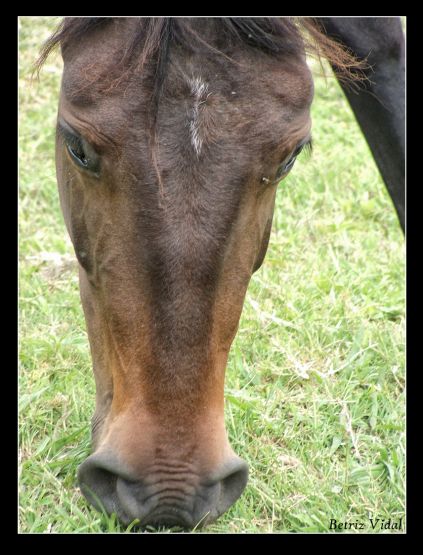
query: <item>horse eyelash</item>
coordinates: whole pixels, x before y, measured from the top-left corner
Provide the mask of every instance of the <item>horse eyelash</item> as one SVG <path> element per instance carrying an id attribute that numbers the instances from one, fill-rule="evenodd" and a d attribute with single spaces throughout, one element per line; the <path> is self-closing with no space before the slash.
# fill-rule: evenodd
<path id="1" fill-rule="evenodd" d="M 302 145 L 301 146 L 299 150 L 296 155 L 298 155 L 303 152 L 309 157 L 312 155 L 313 144 L 312 143 L 312 138 L 310 138 L 307 142 Z"/>
<path id="2" fill-rule="evenodd" d="M 70 133 L 60 125 L 58 125 L 58 132 L 59 134 L 66 143 L 67 144 L 73 148 L 77 149 L 82 147 L 82 140 L 78 137 Z"/>

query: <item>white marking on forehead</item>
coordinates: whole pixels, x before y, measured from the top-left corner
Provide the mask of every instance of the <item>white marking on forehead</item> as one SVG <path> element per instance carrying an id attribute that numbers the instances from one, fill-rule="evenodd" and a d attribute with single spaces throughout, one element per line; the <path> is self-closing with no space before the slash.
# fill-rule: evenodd
<path id="1" fill-rule="evenodd" d="M 208 84 L 199 77 L 190 78 L 189 81 L 191 92 L 194 97 L 194 102 L 189 125 L 191 136 L 191 143 L 198 158 L 199 154 L 200 155 L 203 143 L 200 131 L 201 125 L 200 117 L 201 105 L 205 103 L 210 94 Z"/>
<path id="2" fill-rule="evenodd" d="M 196 96 L 197 101 L 200 101 L 205 94 L 207 93 L 208 89 L 208 84 L 203 81 L 200 77 L 196 77 L 191 79 L 190 80 L 190 84 L 192 93 Z"/>

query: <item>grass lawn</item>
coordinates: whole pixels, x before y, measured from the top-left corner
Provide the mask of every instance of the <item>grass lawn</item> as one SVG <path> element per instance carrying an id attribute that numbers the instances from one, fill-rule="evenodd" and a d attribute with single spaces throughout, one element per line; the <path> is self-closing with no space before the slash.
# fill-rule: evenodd
<path id="1" fill-rule="evenodd" d="M 264 264 L 251 280 L 238 333 L 231 350 L 226 379 L 226 422 L 233 449 L 250 464 L 250 481 L 243 495 L 231 509 L 204 532 L 224 533 L 329 532 L 330 518 L 342 522 L 364 522 L 365 532 L 381 532 L 379 525 L 372 531 L 368 518 L 404 520 L 405 495 L 404 290 L 404 240 L 391 203 L 365 141 L 335 79 L 322 79 L 316 63 L 315 98 L 312 110 L 314 147 L 312 157 L 301 156 L 291 174 L 279 186 L 271 241 Z M 60 211 L 54 169 L 54 132 L 61 68 L 60 55 L 53 55 L 42 70 L 39 83 L 30 81 L 31 68 L 40 47 L 60 19 L 49 17 L 20 17 L 20 341 L 20 532 L 126 532 L 125 528 L 91 508 L 79 492 L 75 471 L 90 451 L 90 419 L 94 409 L 95 388 L 78 286 L 76 263 Z"/>

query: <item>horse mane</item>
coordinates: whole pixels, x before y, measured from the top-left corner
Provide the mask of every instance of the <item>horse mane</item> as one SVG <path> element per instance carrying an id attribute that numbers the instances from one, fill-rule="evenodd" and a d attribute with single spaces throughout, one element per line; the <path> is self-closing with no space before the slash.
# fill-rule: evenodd
<path id="1" fill-rule="evenodd" d="M 366 79 L 364 71 L 367 67 L 365 61 L 359 60 L 343 45 L 325 34 L 323 26 L 316 18 L 304 17 L 264 17 L 252 18 L 242 17 L 232 18 L 228 17 L 218 18 L 213 17 L 216 31 L 223 44 L 235 41 L 241 41 L 248 47 L 259 49 L 272 55 L 306 53 L 320 60 L 327 59 L 336 72 L 339 79 L 352 83 Z M 139 23 L 128 38 L 128 46 L 122 61 L 131 65 L 136 57 L 136 64 L 141 67 L 155 57 L 156 69 L 152 97 L 157 102 L 165 76 L 170 46 L 174 44 L 180 44 L 190 49 L 207 48 L 216 53 L 224 54 L 206 42 L 192 27 L 193 18 L 163 17 L 139 17 Z M 40 69 L 52 51 L 58 46 L 65 49 L 96 28 L 110 25 L 117 17 L 65 17 L 54 32 L 43 45 L 40 55 L 35 64 L 35 72 L 39 74 Z"/>

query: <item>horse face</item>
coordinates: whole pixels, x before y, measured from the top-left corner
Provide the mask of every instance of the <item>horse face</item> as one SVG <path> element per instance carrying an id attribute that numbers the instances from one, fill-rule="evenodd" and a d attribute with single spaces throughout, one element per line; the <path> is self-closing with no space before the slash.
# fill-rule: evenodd
<path id="1" fill-rule="evenodd" d="M 63 51 L 64 65 L 56 146 L 57 173 L 62 209 L 80 267 L 80 291 L 86 319 L 96 383 L 96 409 L 93 421 L 93 453 L 82 465 L 78 474 L 82 491 L 95 506 L 117 514 L 125 524 L 138 517 L 142 524 L 178 524 L 189 527 L 214 520 L 236 501 L 247 483 L 248 465 L 233 453 L 224 426 L 224 377 L 229 349 L 235 336 L 249 279 L 262 263 L 269 239 L 277 184 L 290 169 L 300 148 L 309 139 L 312 80 L 302 55 L 279 59 L 253 49 L 233 48 L 230 60 L 218 55 L 206 58 L 176 48 L 170 51 L 168 70 L 151 128 L 151 84 L 154 71 L 148 64 L 120 79 L 115 73 L 127 37 L 137 22 L 124 19 L 105 29 L 99 28 Z"/>

